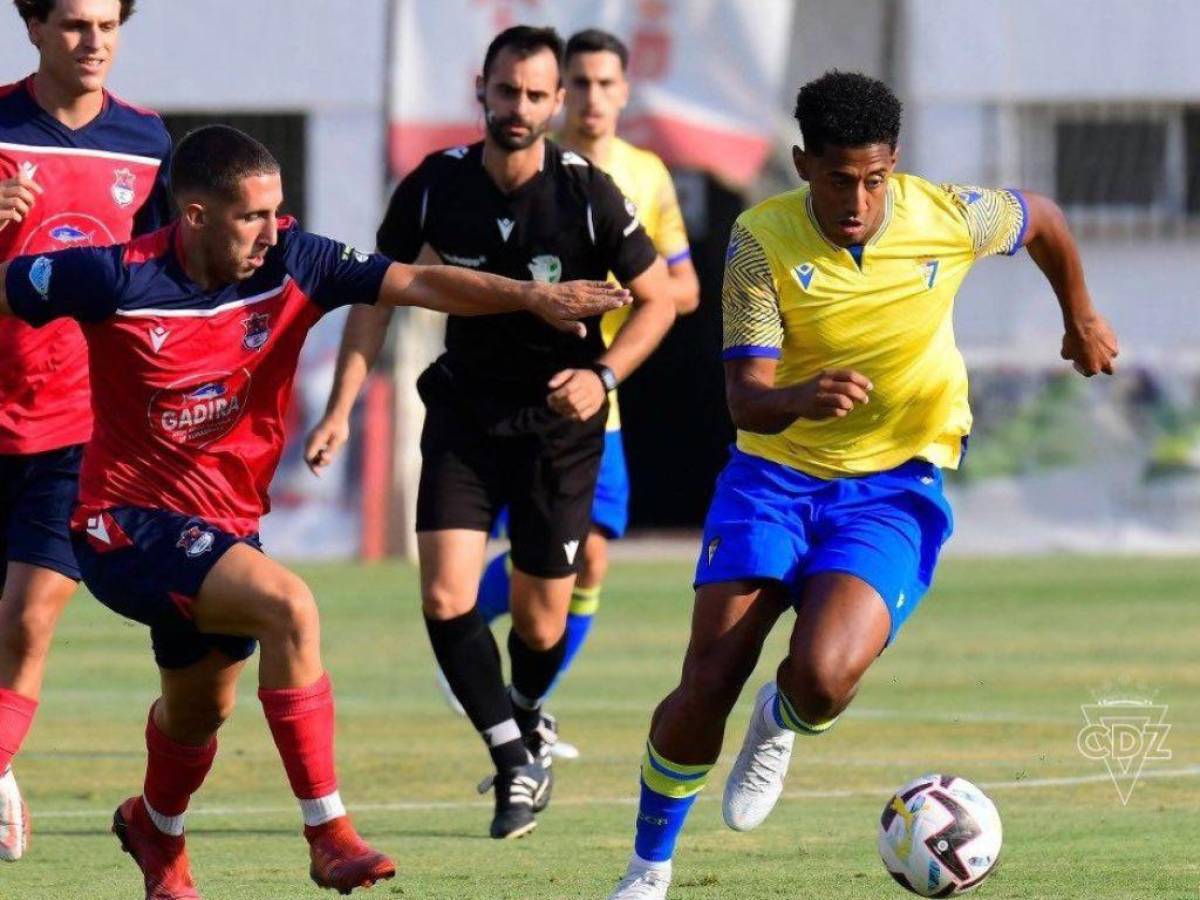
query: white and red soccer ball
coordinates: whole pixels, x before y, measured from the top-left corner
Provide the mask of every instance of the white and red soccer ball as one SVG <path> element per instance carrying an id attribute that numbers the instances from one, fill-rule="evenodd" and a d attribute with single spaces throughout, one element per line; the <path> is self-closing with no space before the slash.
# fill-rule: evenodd
<path id="1" fill-rule="evenodd" d="M 1002 844 L 1002 825 L 995 805 L 981 790 L 967 780 L 951 775 L 928 775 L 913 780 L 900 788 L 884 807 L 878 832 L 878 850 L 887 870 L 900 885 L 913 893 L 927 897 L 949 897 L 973 891 L 994 870 Z"/>

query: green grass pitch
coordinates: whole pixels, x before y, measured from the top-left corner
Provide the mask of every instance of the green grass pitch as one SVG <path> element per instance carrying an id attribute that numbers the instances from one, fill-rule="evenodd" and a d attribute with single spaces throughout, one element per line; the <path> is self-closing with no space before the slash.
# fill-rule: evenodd
<path id="1" fill-rule="evenodd" d="M 984 785 L 1002 811 L 1006 839 L 999 869 L 977 894 L 980 898 L 1196 899 L 1200 892 L 1200 567 L 1196 560 L 1054 559 L 950 562 L 899 642 L 876 663 L 852 709 L 828 736 L 798 741 L 785 799 L 769 821 L 752 834 L 730 833 L 720 822 L 719 796 L 748 713 L 749 689 L 730 723 L 724 755 L 682 838 L 671 897 L 677 900 L 785 898 L 897 898 L 905 896 L 887 877 L 874 851 L 878 815 L 891 789 L 924 771 L 951 771 Z M 486 755 L 465 721 L 450 714 L 437 694 L 411 568 L 331 566 L 303 569 L 322 603 L 326 659 L 338 691 L 341 788 L 364 834 L 395 857 L 400 874 L 364 896 L 420 898 L 603 898 L 622 872 L 630 844 L 638 763 L 650 710 L 678 676 L 692 602 L 686 564 L 616 564 L 592 639 L 553 702 L 564 736 L 581 747 L 584 759 L 559 765 L 555 800 L 530 838 L 506 844 L 486 838 L 491 799 L 475 795 L 475 782 L 487 772 Z M 107 831 L 112 808 L 140 787 L 143 763 L 142 726 L 156 683 L 146 633 L 81 595 L 67 612 L 55 646 L 40 717 L 16 769 L 33 811 L 34 841 L 26 860 L 0 866 L 2 900 L 124 900 L 141 896 L 138 872 Z M 250 669 L 209 781 L 194 801 L 188 841 L 200 889 L 208 900 L 315 897 L 296 811 L 258 706 Z M 1084 704 L 1115 693 L 1145 695 L 1169 706 L 1171 760 L 1149 763 L 1125 806 L 1101 763 L 1082 757 L 1075 747 Z M 783 646 L 786 618 L 776 631 L 752 687 L 772 672 Z"/>

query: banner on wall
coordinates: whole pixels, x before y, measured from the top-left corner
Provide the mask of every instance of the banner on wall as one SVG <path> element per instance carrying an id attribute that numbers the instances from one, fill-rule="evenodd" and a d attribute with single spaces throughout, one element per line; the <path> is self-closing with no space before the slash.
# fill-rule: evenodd
<path id="1" fill-rule="evenodd" d="M 487 46 L 496 33 L 514 24 L 553 25 L 564 37 L 589 26 L 612 31 L 630 47 L 631 104 L 622 117 L 622 134 L 636 144 L 656 151 L 669 165 L 705 170 L 734 186 L 750 183 L 770 155 L 795 5 L 787 0 L 442 0 L 399 0 L 393 21 L 389 144 L 392 175 L 400 178 L 436 149 L 479 140 L 483 123 L 473 87 Z"/>

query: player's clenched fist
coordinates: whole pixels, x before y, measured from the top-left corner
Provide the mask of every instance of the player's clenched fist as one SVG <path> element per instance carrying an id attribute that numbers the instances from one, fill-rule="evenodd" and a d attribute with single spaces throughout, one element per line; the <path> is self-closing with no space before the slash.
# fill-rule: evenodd
<path id="1" fill-rule="evenodd" d="M 311 430 L 306 440 L 304 452 L 304 459 L 312 472 L 319 475 L 319 470 L 329 465 L 340 448 L 347 442 L 350 430 L 348 421 L 337 417 L 326 416 Z"/>
<path id="2" fill-rule="evenodd" d="M 1063 338 L 1061 354 L 1063 359 L 1073 361 L 1075 369 L 1086 377 L 1091 377 L 1099 373 L 1113 374 L 1115 360 L 1119 354 L 1117 339 L 1108 322 L 1097 313 L 1085 321 L 1070 324 Z"/>
<path id="3" fill-rule="evenodd" d="M 797 386 L 800 411 L 798 418 L 821 419 L 846 417 L 856 406 L 869 404 L 869 393 L 873 388 L 871 381 L 865 376 L 853 370 L 825 370 L 816 377 Z"/>
<path id="4" fill-rule="evenodd" d="M 603 383 L 597 373 L 588 369 L 566 369 L 556 374 L 550 381 L 548 385 L 551 391 L 547 401 L 550 407 L 564 417 L 577 421 L 584 421 L 595 415 L 600 409 L 604 401 L 606 393 Z"/>
<path id="5" fill-rule="evenodd" d="M 12 222 L 22 222 L 35 204 L 37 196 L 43 192 L 42 188 L 23 172 L 11 178 L 0 182 L 0 231 Z"/>
<path id="6" fill-rule="evenodd" d="M 576 320 L 593 316 L 628 305 L 631 301 L 630 293 L 618 285 L 608 282 L 586 281 L 581 280 L 553 284 L 538 282 L 529 282 L 530 296 L 529 309 L 560 330 L 573 332 L 581 337 L 587 333 L 584 325 Z"/>

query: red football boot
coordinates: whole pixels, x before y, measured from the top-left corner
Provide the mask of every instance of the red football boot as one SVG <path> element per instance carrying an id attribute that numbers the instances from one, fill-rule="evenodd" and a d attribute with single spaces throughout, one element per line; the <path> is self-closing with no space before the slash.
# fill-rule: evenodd
<path id="1" fill-rule="evenodd" d="M 310 845 L 311 861 L 310 876 L 319 887 L 334 889 L 344 895 L 349 895 L 354 888 L 371 886 L 378 881 L 389 879 L 395 876 L 395 865 L 391 859 L 370 847 L 356 832 L 348 816 L 341 816 L 319 826 L 305 826 L 304 834 Z"/>
<path id="2" fill-rule="evenodd" d="M 183 836 L 168 835 L 158 830 L 149 817 L 142 798 L 138 796 L 127 799 L 114 813 L 112 831 L 118 838 L 124 851 L 130 854 L 144 874 L 146 900 L 201 900 L 193 882 Z"/>

